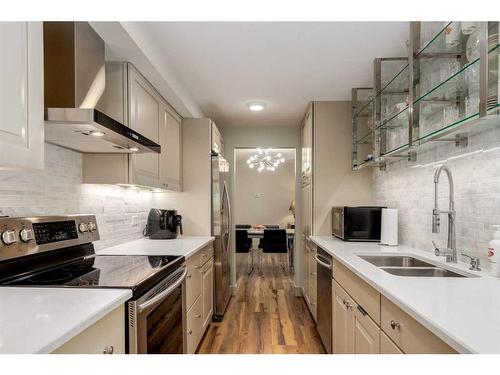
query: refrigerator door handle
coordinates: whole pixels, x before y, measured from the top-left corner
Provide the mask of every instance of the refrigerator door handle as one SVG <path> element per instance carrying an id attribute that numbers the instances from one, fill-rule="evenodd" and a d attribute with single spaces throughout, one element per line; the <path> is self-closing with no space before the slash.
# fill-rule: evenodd
<path id="1" fill-rule="evenodd" d="M 228 229 L 228 238 L 227 247 L 225 250 L 227 254 L 229 251 L 231 239 L 232 229 L 232 224 L 231 211 L 229 198 L 227 186 L 225 181 L 224 180 L 223 190 L 223 194 L 225 197 L 227 204 L 228 226 L 227 231 Z"/>

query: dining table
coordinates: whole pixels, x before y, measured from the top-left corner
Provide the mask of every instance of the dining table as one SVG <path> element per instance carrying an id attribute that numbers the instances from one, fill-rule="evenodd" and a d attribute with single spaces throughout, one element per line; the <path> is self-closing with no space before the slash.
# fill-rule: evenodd
<path id="1" fill-rule="evenodd" d="M 288 253 L 287 251 L 288 261 L 290 266 L 292 269 L 294 265 L 293 260 L 294 245 L 295 229 L 290 228 L 286 228 L 287 240 L 287 247 Z M 247 231 L 249 238 L 262 239 L 264 236 L 264 229 L 248 228 Z M 253 261 L 252 263 L 252 271 L 253 269 Z"/>

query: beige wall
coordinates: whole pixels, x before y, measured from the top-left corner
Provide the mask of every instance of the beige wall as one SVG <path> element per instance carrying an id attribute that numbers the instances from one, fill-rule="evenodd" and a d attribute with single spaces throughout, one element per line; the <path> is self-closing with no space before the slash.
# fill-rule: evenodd
<path id="1" fill-rule="evenodd" d="M 327 101 L 323 102 L 315 102 L 314 151 L 313 231 L 314 235 L 331 235 L 331 206 L 368 205 L 373 203 L 372 180 L 372 171 L 368 168 L 357 171 L 352 171 L 351 164 L 352 137 L 351 106 L 351 101 Z"/>
<path id="2" fill-rule="evenodd" d="M 281 228 L 285 228 L 287 224 L 294 221 L 293 215 L 289 211 L 290 204 L 295 198 L 295 149 L 277 149 L 272 151 L 281 153 L 285 159 L 285 163 L 276 168 L 273 172 L 265 170 L 259 173 L 255 168 L 249 168 L 246 162 L 248 158 L 256 153 L 256 149 L 237 149 L 235 154 L 236 160 L 235 192 L 234 203 L 238 209 L 234 220 L 235 224 L 273 224 L 280 225 Z"/>

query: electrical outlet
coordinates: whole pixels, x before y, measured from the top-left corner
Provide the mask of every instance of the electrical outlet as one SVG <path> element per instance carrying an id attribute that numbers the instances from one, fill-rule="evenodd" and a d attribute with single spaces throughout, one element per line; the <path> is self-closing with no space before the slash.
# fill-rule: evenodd
<path id="1" fill-rule="evenodd" d="M 255 199 L 259 199 L 263 196 L 259 193 L 254 193 L 254 197 Z"/>

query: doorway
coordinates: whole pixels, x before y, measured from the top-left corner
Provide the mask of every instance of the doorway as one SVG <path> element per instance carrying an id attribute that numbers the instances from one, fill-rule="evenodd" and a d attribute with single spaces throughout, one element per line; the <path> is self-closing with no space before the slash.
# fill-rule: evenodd
<path id="1" fill-rule="evenodd" d="M 295 148 L 236 148 L 234 159 L 234 209 L 236 264 L 236 273 L 238 285 L 241 277 L 256 272 L 261 275 L 271 272 L 281 273 L 287 278 L 293 281 L 294 267 L 293 257 L 294 245 L 295 211 L 296 159 L 296 153 Z M 267 268 L 269 272 L 264 272 L 263 268 Z"/>

